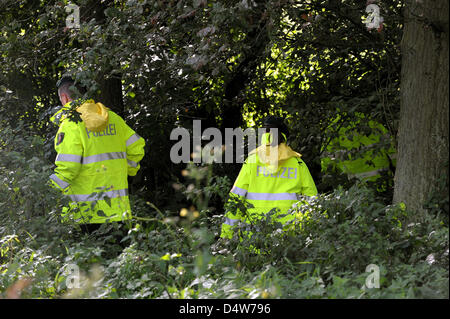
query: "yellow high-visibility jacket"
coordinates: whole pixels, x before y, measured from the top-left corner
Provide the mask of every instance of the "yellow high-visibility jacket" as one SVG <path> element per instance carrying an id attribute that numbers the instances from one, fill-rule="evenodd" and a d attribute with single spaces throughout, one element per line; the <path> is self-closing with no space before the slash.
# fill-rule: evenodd
<path id="1" fill-rule="evenodd" d="M 287 214 L 289 209 L 294 205 L 300 201 L 299 195 L 313 196 L 317 194 L 317 190 L 313 179 L 305 162 L 301 159 L 301 155 L 295 152 L 288 146 L 284 143 L 280 143 L 277 149 L 260 147 L 250 154 L 243 165 L 237 178 L 230 192 L 230 197 L 237 196 L 252 205 L 254 208 L 248 208 L 246 215 L 239 211 L 227 211 L 225 214 L 225 221 L 222 225 L 221 234 L 221 238 L 232 238 L 234 231 L 234 226 L 242 222 L 249 224 L 259 219 L 275 207 L 279 209 L 278 215 Z M 285 216 L 276 217 L 283 224 L 296 217 L 292 213 Z M 268 152 L 275 156 L 267 156 Z"/>
<path id="2" fill-rule="evenodd" d="M 388 149 L 382 149 L 379 154 L 375 154 L 371 148 L 381 141 L 381 135 L 388 136 L 388 132 L 385 127 L 381 124 L 372 120 L 368 122 L 369 127 L 375 132 L 367 136 L 358 131 L 359 120 L 365 116 L 357 112 L 355 119 L 349 126 L 339 128 L 339 137 L 330 141 L 322 151 L 322 155 L 321 161 L 322 171 L 325 172 L 329 169 L 345 173 L 350 178 L 356 178 L 362 181 L 373 181 L 379 178 L 382 171 L 389 171 L 391 163 L 395 167 L 395 159 L 396 151 L 392 144 Z M 351 150 L 362 150 L 362 157 L 353 158 L 351 155 Z M 340 119 L 339 115 L 332 124 L 336 123 Z M 350 138 L 346 137 L 350 134 Z M 330 130 L 332 129 L 330 124 Z"/>
<path id="3" fill-rule="evenodd" d="M 76 109 L 82 120 L 77 123 L 63 115 L 59 123 L 60 125 L 54 143 L 57 154 L 55 162 L 56 168 L 50 178 L 53 185 L 61 189 L 71 200 L 71 208 L 63 214 L 65 218 L 69 217 L 80 223 L 102 223 L 112 221 L 123 221 L 131 218 L 131 211 L 128 194 L 128 184 L 127 175 L 135 176 L 140 167 L 139 163 L 144 155 L 145 141 L 130 128 L 121 117 L 100 103 L 96 103 L 92 100 L 88 100 Z M 57 113 L 61 117 L 61 112 L 70 108 L 70 102 Z M 52 118 L 53 122 L 57 115 Z"/>

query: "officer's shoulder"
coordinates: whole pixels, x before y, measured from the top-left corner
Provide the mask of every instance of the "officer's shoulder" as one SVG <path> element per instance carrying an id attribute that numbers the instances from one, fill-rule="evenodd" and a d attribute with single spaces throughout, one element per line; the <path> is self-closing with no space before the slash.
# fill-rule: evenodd
<path id="1" fill-rule="evenodd" d="M 251 153 L 253 154 L 249 154 L 249 155 L 244 162 L 244 164 L 253 164 L 257 163 L 258 159 L 257 154 L 255 153 Z"/>
<path id="2" fill-rule="evenodd" d="M 304 161 L 299 157 L 294 157 L 298 164 L 301 165 L 306 165 Z"/>
<path id="3" fill-rule="evenodd" d="M 109 117 L 120 118 L 121 118 L 119 115 L 110 109 L 108 107 L 108 113 Z"/>
<path id="4" fill-rule="evenodd" d="M 73 129 L 77 129 L 79 124 L 83 122 L 82 121 L 81 119 L 78 121 L 74 119 L 69 117 L 66 117 L 61 120 L 59 127 L 61 129 L 69 130 Z"/>
<path id="5" fill-rule="evenodd" d="M 115 122 L 119 122 L 126 123 L 124 119 L 118 114 L 110 109 L 108 109 L 109 116 L 110 120 L 111 120 Z"/>

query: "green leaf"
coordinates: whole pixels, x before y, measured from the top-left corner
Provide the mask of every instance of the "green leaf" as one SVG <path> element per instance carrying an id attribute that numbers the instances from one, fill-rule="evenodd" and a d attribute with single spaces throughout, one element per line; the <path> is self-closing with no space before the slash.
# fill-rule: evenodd
<path id="1" fill-rule="evenodd" d="M 96 213 L 97 215 L 103 217 L 107 217 L 107 216 L 104 212 L 103 210 L 98 210 Z"/>

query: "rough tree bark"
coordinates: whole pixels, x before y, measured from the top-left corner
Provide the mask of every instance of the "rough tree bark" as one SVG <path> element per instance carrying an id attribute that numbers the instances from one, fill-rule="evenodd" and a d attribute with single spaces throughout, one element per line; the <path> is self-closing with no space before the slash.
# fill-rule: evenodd
<path id="1" fill-rule="evenodd" d="M 449 58 L 448 54 L 449 34 L 449 0 L 407 0 L 405 8 L 405 24 L 402 44 L 401 105 L 398 135 L 398 153 L 393 203 L 404 202 L 408 209 L 422 213 L 426 211 L 423 206 L 431 194 L 438 191 L 439 178 L 443 176 L 448 180 L 449 122 Z M 448 197 L 448 183 L 445 192 Z"/>

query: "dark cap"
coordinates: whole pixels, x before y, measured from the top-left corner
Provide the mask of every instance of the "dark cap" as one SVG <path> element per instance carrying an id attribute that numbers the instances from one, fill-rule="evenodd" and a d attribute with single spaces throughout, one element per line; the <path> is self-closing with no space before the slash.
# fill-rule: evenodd
<path id="1" fill-rule="evenodd" d="M 274 140 L 274 143 L 278 143 L 287 142 L 287 141 L 289 137 L 289 130 L 282 117 L 273 116 L 269 116 L 264 119 L 263 124 L 263 128 L 267 129 L 266 130 L 266 133 L 270 131 L 268 130 L 272 128 L 277 128 L 278 130 L 278 136 L 277 140 Z"/>
<path id="2" fill-rule="evenodd" d="M 264 119 L 263 123 L 263 127 L 266 128 L 277 128 L 283 133 L 287 136 L 285 137 L 289 137 L 289 131 L 287 126 L 285 123 L 283 118 L 282 117 L 272 116 L 268 116 Z"/>

